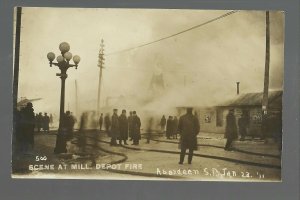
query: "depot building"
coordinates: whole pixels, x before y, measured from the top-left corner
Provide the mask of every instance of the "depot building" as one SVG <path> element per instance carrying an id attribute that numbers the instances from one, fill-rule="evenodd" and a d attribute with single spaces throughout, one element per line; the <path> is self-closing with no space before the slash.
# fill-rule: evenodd
<path id="1" fill-rule="evenodd" d="M 230 100 L 215 106 L 207 107 L 194 107 L 194 114 L 199 118 L 201 132 L 208 132 L 224 134 L 226 125 L 226 117 L 230 108 L 235 110 L 236 123 L 241 116 L 242 112 L 245 112 L 249 120 L 248 135 L 255 137 L 256 136 L 260 136 L 262 133 L 262 104 L 263 92 L 257 92 L 255 93 L 250 93 L 240 94 Z M 270 91 L 268 95 L 268 124 L 270 124 L 269 129 L 270 134 L 276 134 L 275 132 L 282 132 L 282 96 L 283 92 L 282 91 Z M 178 113 L 180 115 L 184 114 L 186 107 L 177 107 Z"/>

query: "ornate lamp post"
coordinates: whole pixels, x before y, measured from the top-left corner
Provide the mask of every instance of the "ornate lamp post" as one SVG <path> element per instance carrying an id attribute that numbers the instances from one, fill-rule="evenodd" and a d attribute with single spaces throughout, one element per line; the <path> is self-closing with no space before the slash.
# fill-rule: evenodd
<path id="1" fill-rule="evenodd" d="M 65 103 L 65 81 L 67 77 L 67 73 L 68 68 L 73 67 L 77 68 L 80 61 L 80 57 L 77 55 L 73 56 L 73 60 L 74 64 L 70 64 L 70 60 L 72 59 L 72 55 L 69 51 L 70 49 L 70 45 L 66 42 L 62 42 L 59 46 L 60 52 L 61 50 L 61 55 L 57 56 L 56 61 L 57 59 L 57 63 L 53 62 L 55 58 L 55 54 L 52 52 L 47 53 L 47 57 L 49 61 L 50 67 L 52 67 L 52 65 L 57 66 L 61 71 L 62 72 L 55 75 L 61 77 L 61 91 L 60 108 L 60 112 L 59 125 L 57 137 L 56 142 L 56 146 L 54 150 L 54 153 L 65 153 L 67 152 L 66 145 L 66 134 L 63 130 L 64 105 Z"/>

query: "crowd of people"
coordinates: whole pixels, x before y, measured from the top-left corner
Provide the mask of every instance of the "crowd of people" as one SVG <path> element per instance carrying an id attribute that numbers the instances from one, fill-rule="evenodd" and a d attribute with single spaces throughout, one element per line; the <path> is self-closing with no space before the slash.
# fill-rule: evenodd
<path id="1" fill-rule="evenodd" d="M 169 116 L 168 120 L 163 114 L 160 123 L 161 133 L 165 134 L 167 139 L 177 139 L 177 135 L 180 134 L 179 142 L 179 146 L 181 150 L 179 164 L 183 163 L 187 148 L 189 150 L 188 157 L 188 163 L 191 164 L 194 150 L 198 148 L 197 141 L 197 136 L 200 131 L 200 124 L 196 113 L 193 114 L 193 108 L 187 108 L 187 112 L 178 119 L 177 116 Z M 127 140 L 132 141 L 132 145 L 139 145 L 139 141 L 141 140 L 141 120 L 135 111 L 130 111 L 128 117 L 126 110 L 122 110 L 120 116 L 117 109 L 113 109 L 113 114 L 111 117 L 108 112 L 104 117 L 102 112 L 98 120 L 100 127 L 100 131 L 102 131 L 103 125 L 109 137 L 111 138 L 110 143 L 111 146 L 115 146 L 123 144 L 128 145 Z M 49 132 L 49 124 L 53 123 L 53 118 L 51 114 L 44 113 L 34 114 L 34 111 L 32 103 L 27 103 L 27 105 L 19 111 L 16 111 L 15 121 L 17 145 L 21 151 L 27 151 L 34 148 L 34 131 L 41 132 L 39 131 Z M 225 133 L 226 143 L 224 149 L 225 151 L 232 150 L 232 142 L 238 139 L 238 135 L 240 134 L 240 140 L 244 141 L 247 134 L 247 129 L 249 125 L 249 119 L 247 114 L 244 110 L 241 116 L 237 121 L 234 113 L 234 109 L 230 109 L 226 117 L 226 122 Z M 66 111 L 63 116 L 59 128 L 66 133 L 67 136 L 71 136 L 77 121 L 70 111 Z M 86 128 L 89 113 L 87 112 L 82 115 L 80 122 L 80 130 Z M 149 143 L 151 138 L 151 134 L 147 139 L 147 143 Z M 151 127 L 153 123 L 153 116 L 150 120 Z M 151 128 L 149 128 L 148 133 L 152 132 Z M 90 117 L 94 118 L 94 114 Z"/>
<path id="2" fill-rule="evenodd" d="M 53 119 L 52 115 L 48 116 L 46 112 L 42 116 L 42 112 L 34 114 L 33 104 L 30 102 L 28 102 L 25 107 L 15 111 L 15 129 L 17 146 L 17 150 L 21 152 L 26 152 L 31 151 L 34 147 L 34 133 L 35 131 L 39 132 L 43 131 L 49 133 L 49 124 L 53 123 Z"/>
<path id="3" fill-rule="evenodd" d="M 15 110 L 15 118 L 14 122 L 15 124 L 16 146 L 18 152 L 28 152 L 34 149 L 34 132 L 42 132 L 49 133 L 49 125 L 53 123 L 53 118 L 52 114 L 48 115 L 45 111 L 44 116 L 41 112 L 34 114 L 33 104 L 30 102 L 24 107 L 19 110 Z M 60 126 L 61 129 L 69 134 L 73 132 L 74 125 L 76 122 L 76 118 L 72 115 L 70 111 L 66 111 L 62 119 L 62 123 Z"/>
<path id="4" fill-rule="evenodd" d="M 99 120 L 100 130 L 101 132 L 102 128 L 104 122 L 105 129 L 108 134 L 111 138 L 110 146 L 114 146 L 122 144 L 122 142 L 126 145 L 128 145 L 127 140 L 133 141 L 132 145 L 139 145 L 139 141 L 141 140 L 141 134 L 140 130 L 141 126 L 141 121 L 136 112 L 137 111 L 130 111 L 130 113 L 128 117 L 127 118 L 126 110 L 122 110 L 122 111 L 121 115 L 118 115 L 118 109 L 113 109 L 113 115 L 110 117 L 108 113 L 103 119 L 103 113 L 101 113 Z M 119 141 L 119 143 L 116 142 Z"/>
<path id="5" fill-rule="evenodd" d="M 227 139 L 224 150 L 228 151 L 233 150 L 233 149 L 232 145 L 233 141 L 238 140 L 240 134 L 240 141 L 244 141 L 247 135 L 248 135 L 248 131 L 250 123 L 249 115 L 248 115 L 246 110 L 242 110 L 242 112 L 241 117 L 237 120 L 236 121 L 235 110 L 230 108 L 226 118 L 225 138 Z M 281 150 L 282 146 L 282 128 L 281 113 L 279 113 L 278 116 L 263 116 L 263 119 L 261 125 L 261 131 L 260 138 L 261 140 L 265 140 L 265 143 L 267 143 L 267 138 L 272 138 L 276 141 L 279 142 L 279 150 Z"/>
<path id="6" fill-rule="evenodd" d="M 42 112 L 40 112 L 35 114 L 35 119 L 34 117 L 35 125 L 35 131 L 38 132 L 38 133 L 44 131 L 42 132 L 49 133 L 50 131 L 50 126 L 54 125 L 53 124 L 53 116 L 51 113 L 49 116 L 47 112 L 45 112 L 43 116 Z M 73 132 L 74 126 L 77 122 L 77 120 L 73 113 L 69 111 L 67 111 L 63 114 L 61 128 L 64 130 L 66 130 L 71 133 Z"/>
<path id="7" fill-rule="evenodd" d="M 197 149 L 197 137 L 196 137 L 200 130 L 199 121 L 196 112 L 194 115 L 192 112 L 192 108 L 188 108 L 186 114 L 180 117 L 178 122 L 177 117 L 169 116 L 168 121 L 163 114 L 160 123 L 161 131 L 166 133 L 166 138 L 168 139 L 177 138 L 177 134 L 180 134 L 180 138 L 179 143 L 181 147 L 180 161 L 179 164 L 182 164 L 184 159 L 185 151 L 189 148 L 189 154 L 188 163 L 191 163 L 193 155 L 193 151 Z M 224 138 L 226 139 L 226 142 L 224 148 L 225 151 L 233 151 L 233 142 L 237 140 L 244 141 L 249 127 L 250 121 L 249 116 L 246 110 L 243 110 L 241 115 L 237 120 L 234 113 L 234 109 L 230 109 L 226 117 L 226 122 Z M 281 132 L 279 127 L 281 127 L 278 119 L 281 119 L 277 117 L 277 121 L 271 118 L 265 121 L 262 126 L 263 136 L 267 135 L 271 131 L 274 136 L 274 133 Z M 280 136 L 276 136 L 279 138 L 280 142 Z"/>
<path id="8" fill-rule="evenodd" d="M 45 112 L 43 116 L 41 111 L 40 113 L 36 113 L 35 116 L 35 127 L 37 132 L 41 132 L 42 129 L 45 132 L 49 133 L 49 124 L 53 124 L 53 118 L 52 114 L 49 115 Z"/>
<path id="9" fill-rule="evenodd" d="M 169 116 L 168 120 L 167 121 L 164 115 L 163 115 L 160 122 L 161 132 L 164 133 L 165 131 L 166 135 L 166 138 L 169 139 L 177 139 L 178 131 L 178 118 L 175 116 Z"/>

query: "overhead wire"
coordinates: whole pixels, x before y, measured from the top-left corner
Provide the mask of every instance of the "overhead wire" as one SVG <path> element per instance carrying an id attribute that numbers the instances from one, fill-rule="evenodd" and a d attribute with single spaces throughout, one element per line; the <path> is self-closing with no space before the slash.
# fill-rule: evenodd
<path id="1" fill-rule="evenodd" d="M 117 51 L 106 54 L 106 56 L 114 55 L 117 54 L 133 50 L 150 45 L 167 39 L 174 37 L 187 32 L 198 28 L 203 26 L 221 19 L 238 12 L 240 10 L 233 10 L 217 17 L 200 24 L 194 26 L 176 33 L 172 34 L 168 36 L 163 37 L 159 39 L 149 42 L 133 47 Z"/>

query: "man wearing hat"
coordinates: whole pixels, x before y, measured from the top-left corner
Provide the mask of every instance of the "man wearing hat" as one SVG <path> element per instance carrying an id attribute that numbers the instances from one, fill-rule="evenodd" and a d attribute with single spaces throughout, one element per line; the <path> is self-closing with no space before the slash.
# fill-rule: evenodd
<path id="1" fill-rule="evenodd" d="M 35 117 L 34 113 L 33 104 L 30 102 L 28 102 L 26 106 L 20 112 L 20 121 L 21 125 L 20 127 L 20 131 L 22 135 L 22 139 L 21 144 L 23 146 L 20 148 L 24 151 L 32 150 L 34 146 L 34 135 Z"/>
<path id="2" fill-rule="evenodd" d="M 117 109 L 113 109 L 113 113 L 111 123 L 111 130 L 110 135 L 111 133 L 111 140 L 110 145 L 112 146 L 116 146 L 117 144 L 117 142 L 116 141 L 119 135 L 119 121 L 117 113 L 118 111 Z"/>
<path id="3" fill-rule="evenodd" d="M 126 114 L 126 110 L 122 110 L 122 114 L 119 117 L 119 127 L 120 133 L 118 138 L 120 146 L 122 143 L 123 140 L 124 142 L 124 144 L 127 145 L 127 142 L 126 142 L 128 138 L 128 120 Z"/>
<path id="4" fill-rule="evenodd" d="M 132 126 L 133 113 L 134 112 L 130 111 L 130 114 L 128 118 L 128 128 L 130 140 L 130 141 L 134 140 L 132 139 L 133 137 L 133 124 Z"/>
<path id="5" fill-rule="evenodd" d="M 39 113 L 36 119 L 37 121 L 37 131 L 40 132 L 43 126 L 43 119 L 42 112 L 39 112 Z"/>
<path id="6" fill-rule="evenodd" d="M 132 131 L 133 139 L 133 144 L 131 145 L 139 145 L 139 141 L 141 138 L 140 130 L 141 124 L 140 118 L 137 116 L 136 111 L 133 111 L 132 125 L 133 133 Z"/>
<path id="7" fill-rule="evenodd" d="M 180 159 L 179 164 L 183 164 L 184 159 L 186 152 L 187 149 L 189 149 L 188 162 L 188 164 L 191 164 L 193 155 L 193 151 L 197 149 L 197 136 L 200 130 L 200 125 L 198 119 L 194 116 L 192 112 L 193 108 L 187 108 L 187 113 L 179 118 L 178 131 L 180 135 L 180 149 L 181 147 Z"/>
<path id="8" fill-rule="evenodd" d="M 49 127 L 50 119 L 46 112 L 45 111 L 43 118 L 43 128 L 44 132 L 45 132 L 49 133 Z"/>
<path id="9" fill-rule="evenodd" d="M 226 125 L 225 134 L 225 138 L 227 138 L 227 141 L 224 150 L 228 151 L 229 150 L 231 149 L 232 142 L 236 139 L 238 138 L 237 128 L 236 121 L 234 114 L 234 109 L 230 109 L 226 117 Z"/>
<path id="10" fill-rule="evenodd" d="M 166 134 L 166 138 L 168 139 L 172 139 L 170 137 L 173 133 L 173 127 L 174 129 L 173 121 L 173 117 L 171 116 L 170 115 L 167 121 Z"/>

